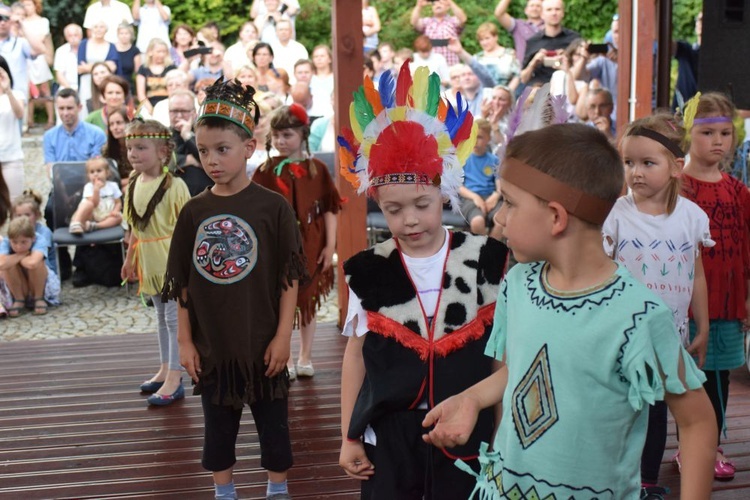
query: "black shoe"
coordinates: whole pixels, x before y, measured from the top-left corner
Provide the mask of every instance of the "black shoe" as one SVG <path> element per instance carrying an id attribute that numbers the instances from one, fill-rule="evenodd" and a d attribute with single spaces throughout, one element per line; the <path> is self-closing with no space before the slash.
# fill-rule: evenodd
<path id="1" fill-rule="evenodd" d="M 81 270 L 77 269 L 73 272 L 72 279 L 72 285 L 77 288 L 84 287 L 90 285 L 91 283 L 86 273 Z"/>
<path id="2" fill-rule="evenodd" d="M 640 500 L 663 500 L 665 496 L 669 493 L 669 489 L 657 486 L 650 486 L 641 488 Z"/>

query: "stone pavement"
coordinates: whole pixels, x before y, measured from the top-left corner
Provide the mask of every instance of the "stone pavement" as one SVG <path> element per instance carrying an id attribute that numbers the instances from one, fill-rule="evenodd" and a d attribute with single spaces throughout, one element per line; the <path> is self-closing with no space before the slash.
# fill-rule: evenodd
<path id="1" fill-rule="evenodd" d="M 156 324 L 153 308 L 146 307 L 136 294 L 136 284 L 131 286 L 129 295 L 124 288 L 109 288 L 97 285 L 75 288 L 66 280 L 61 296 L 63 305 L 49 308 L 47 315 L 35 316 L 26 310 L 20 317 L 0 319 L 0 342 L 24 340 L 38 340 L 54 338 L 66 338 L 134 333 L 156 333 Z M 318 322 L 338 322 L 337 293 L 335 287 L 318 314 Z"/>
<path id="2" fill-rule="evenodd" d="M 20 317 L 0 319 L 0 342 L 23 340 L 38 340 L 52 338 L 64 338 L 133 333 L 156 333 L 156 325 L 153 309 L 145 306 L 136 294 L 137 285 L 131 285 L 129 295 L 124 288 L 111 288 L 95 285 L 75 289 L 69 280 L 63 283 L 61 298 L 63 305 L 56 307 L 50 307 L 46 316 L 35 316 L 26 310 Z M 41 146 L 41 135 L 35 135 L 23 138 L 23 147 L 25 155 L 25 187 L 33 189 L 46 197 L 50 188 L 50 183 L 44 168 Z M 322 306 L 317 319 L 322 322 L 338 322 L 337 292 L 335 287 Z"/>

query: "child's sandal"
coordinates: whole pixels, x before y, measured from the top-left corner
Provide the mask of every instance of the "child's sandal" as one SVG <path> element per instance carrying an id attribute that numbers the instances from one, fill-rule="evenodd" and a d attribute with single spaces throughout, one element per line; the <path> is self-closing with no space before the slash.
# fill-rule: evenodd
<path id="1" fill-rule="evenodd" d="M 44 298 L 34 298 L 34 304 L 33 315 L 39 316 L 47 314 L 48 310 L 48 305 Z"/>
<path id="2" fill-rule="evenodd" d="M 79 222 L 75 221 L 76 222 L 71 222 L 68 229 L 70 234 L 79 235 L 84 233 L 84 229 L 83 225 Z"/>
<path id="3" fill-rule="evenodd" d="M 93 221 L 87 221 L 86 224 L 85 228 L 86 232 L 92 232 L 97 230 L 98 229 L 97 222 Z"/>
<path id="4" fill-rule="evenodd" d="M 19 300 L 13 299 L 12 306 L 7 308 L 8 317 L 13 318 L 19 317 L 21 313 L 25 308 L 25 303 L 23 300 Z"/>

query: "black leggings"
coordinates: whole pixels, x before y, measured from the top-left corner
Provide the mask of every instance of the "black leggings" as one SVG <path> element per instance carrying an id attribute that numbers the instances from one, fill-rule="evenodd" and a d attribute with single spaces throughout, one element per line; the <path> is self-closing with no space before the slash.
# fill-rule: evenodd
<path id="1" fill-rule="evenodd" d="M 714 409 L 718 429 L 717 438 L 717 446 L 720 444 L 722 431 L 724 424 L 724 416 L 726 412 L 729 390 L 729 380 L 730 370 L 719 370 L 717 371 L 706 371 L 705 374 L 707 379 L 703 386 L 709 398 Z"/>
<path id="2" fill-rule="evenodd" d="M 667 404 L 663 401 L 656 401 L 654 405 L 648 408 L 649 413 L 646 439 L 641 460 L 641 477 L 642 483 L 653 484 L 658 484 L 659 472 L 665 448 L 667 435 Z"/>

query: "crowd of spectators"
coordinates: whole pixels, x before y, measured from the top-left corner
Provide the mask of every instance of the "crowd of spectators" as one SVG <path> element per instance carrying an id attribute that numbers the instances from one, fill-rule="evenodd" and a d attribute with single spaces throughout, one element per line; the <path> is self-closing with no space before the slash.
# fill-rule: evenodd
<path id="1" fill-rule="evenodd" d="M 124 149 L 124 127 L 137 116 L 156 119 L 172 130 L 177 147 L 175 170 L 186 181 L 193 195 L 212 183 L 202 170 L 191 127 L 207 87 L 220 78 L 235 78 L 258 89 L 257 100 L 264 116 L 282 104 L 298 103 L 306 109 L 312 121 L 311 151 L 333 151 L 336 133 L 333 126 L 333 59 L 330 45 L 307 47 L 297 40 L 296 19 L 305 6 L 296 0 L 254 0 L 232 44 L 225 47 L 218 24 L 211 22 L 199 27 L 181 23 L 160 0 L 133 0 L 131 7 L 118 0 L 99 0 L 88 6 L 82 23 L 59 27 L 66 42 L 55 49 L 41 0 L 23 0 L 10 6 L 0 6 L 0 160 L 11 201 L 24 187 L 21 135 L 33 123 L 33 102 L 43 102 L 47 110 L 47 132 L 44 137 L 45 162 L 82 161 L 103 154 L 115 164 L 124 187 L 130 168 Z M 493 17 L 480 24 L 475 33 L 463 33 L 467 17 L 458 0 L 416 0 L 409 19 L 415 37 L 410 47 L 398 47 L 382 37 L 378 2 L 362 1 L 362 33 L 365 56 L 364 72 L 377 84 L 384 72 L 396 73 L 404 61 L 410 60 L 412 70 L 424 64 L 440 76 L 444 93 L 454 104 L 459 91 L 475 117 L 486 119 L 489 129 L 489 151 L 503 147 L 508 118 L 516 100 L 525 88 L 551 83 L 551 93 L 567 95 L 570 120 L 591 124 L 614 139 L 617 74 L 618 17 L 613 18 L 605 43 L 593 45 L 565 26 L 564 0 L 525 0 L 523 19 L 509 15 L 510 0 L 498 0 Z M 685 101 L 695 89 L 698 46 L 679 42 L 673 47 L 681 64 L 678 99 Z M 248 162 L 249 174 L 273 152 L 261 147 Z M 461 37 L 474 36 L 481 50 L 471 55 L 461 42 Z M 499 44 L 501 29 L 512 35 L 513 47 Z M 258 128 L 259 144 L 263 144 L 267 126 L 263 118 Z M 63 279 L 71 272 L 63 262 Z"/>

